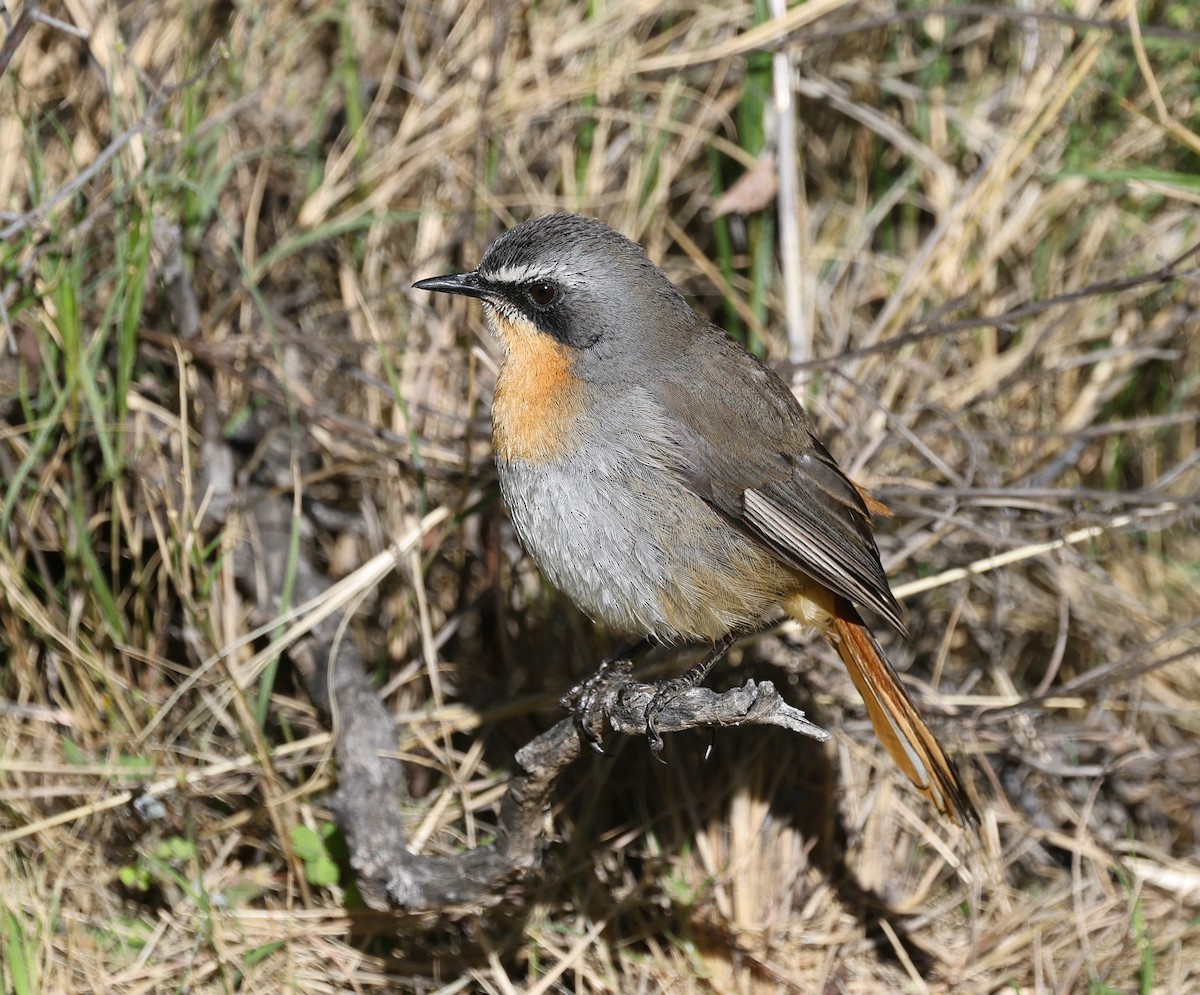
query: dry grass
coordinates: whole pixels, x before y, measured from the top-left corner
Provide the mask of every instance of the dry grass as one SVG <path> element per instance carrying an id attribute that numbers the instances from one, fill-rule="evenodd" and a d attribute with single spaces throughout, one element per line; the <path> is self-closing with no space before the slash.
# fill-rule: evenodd
<path id="1" fill-rule="evenodd" d="M 772 27 L 749 5 L 655 3 L 221 4 L 162 2 L 55 7 L 85 35 L 35 23 L 0 82 L 0 279 L 15 350 L 0 368 L 0 978 L 10 991 L 1185 992 L 1200 987 L 1200 541 L 1197 537 L 1200 299 L 1193 256 L 1178 278 L 1078 296 L 996 325 L 905 337 L 920 322 L 992 315 L 1160 267 L 1198 241 L 1197 13 L 1183 0 L 1152 3 L 1132 35 L 1129 2 L 1077 7 L 1078 21 L 904 15 L 888 3 L 811 0 Z M 979 847 L 943 829 L 885 763 L 847 678 L 822 649 L 789 635 L 747 646 L 720 679 L 773 676 L 837 736 L 831 750 L 753 729 L 673 741 L 663 768 L 631 741 L 612 759 L 587 758 L 560 794 L 543 877 L 502 913 L 414 920 L 358 911 L 352 889 L 310 883 L 296 826 L 328 826 L 329 735 L 287 666 L 262 650 L 273 630 L 234 585 L 228 556 L 238 520 L 211 542 L 194 512 L 206 487 L 201 428 L 217 424 L 239 455 L 238 480 L 265 479 L 303 499 L 305 548 L 340 577 L 439 510 L 446 520 L 416 545 L 404 571 L 367 583 L 347 631 L 373 664 L 412 763 L 413 845 L 445 853 L 486 839 L 513 749 L 553 717 L 552 697 L 609 647 L 522 559 L 491 483 L 486 416 L 495 363 L 476 311 L 412 294 L 412 279 L 473 265 L 490 239 L 513 221 L 558 208 L 597 214 L 642 242 L 704 310 L 780 361 L 786 354 L 774 214 L 713 222 L 715 197 L 762 153 L 773 45 L 795 61 L 816 354 L 801 388 L 839 460 L 898 511 L 881 543 L 896 583 L 940 577 L 909 600 L 914 644 L 893 647 L 966 762 L 986 816 Z M 176 343 L 153 221 L 178 226 L 201 317 L 196 340 Z"/>

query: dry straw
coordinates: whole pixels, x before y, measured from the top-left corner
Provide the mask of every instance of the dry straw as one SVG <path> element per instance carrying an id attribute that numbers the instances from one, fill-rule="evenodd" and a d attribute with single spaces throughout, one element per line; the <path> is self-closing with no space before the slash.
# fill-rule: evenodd
<path id="1" fill-rule="evenodd" d="M 1132 3 L 903 9 L 884 0 L 768 4 L 594 3 L 260 4 L 152 3 L 37 5 L 10 10 L 0 67 L 0 846 L 0 988 L 30 991 L 1183 992 L 1200 988 L 1196 798 L 1200 797 L 1197 539 L 1200 301 L 1196 270 L 1196 10 L 1183 0 L 1137 10 Z M 544 816 L 544 867 L 496 907 L 412 916 L 361 910 L 346 865 L 330 885 L 331 785 L 354 764 L 342 734 L 376 707 L 399 775 L 376 800 L 379 819 L 431 856 L 489 843 L 515 749 L 558 719 L 554 698 L 611 648 L 522 558 L 494 491 L 486 414 L 494 377 L 493 347 L 473 312 L 411 294 L 412 279 L 471 265 L 507 224 L 551 209 L 590 212 L 641 241 L 702 309 L 778 363 L 807 358 L 795 381 L 840 462 L 897 512 L 882 528 L 884 558 L 910 613 L 913 645 L 888 647 L 967 768 L 985 814 L 978 847 L 947 832 L 881 758 L 849 682 L 823 651 L 791 632 L 744 645 L 718 679 L 769 678 L 836 736 L 828 749 L 759 728 L 669 737 L 664 767 L 636 740 L 612 740 L 613 758 L 582 758 Z M 771 158 L 777 200 L 718 219 L 713 207 L 738 176 Z M 317 636 L 338 649 L 332 670 L 311 652 Z M 329 714 L 351 684 L 362 707 Z"/>

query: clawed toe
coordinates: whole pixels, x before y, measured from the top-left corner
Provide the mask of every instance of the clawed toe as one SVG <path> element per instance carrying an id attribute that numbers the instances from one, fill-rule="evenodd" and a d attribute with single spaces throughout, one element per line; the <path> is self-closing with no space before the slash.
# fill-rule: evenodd
<path id="1" fill-rule="evenodd" d="M 630 658 L 634 653 L 643 652 L 650 646 L 649 640 L 642 640 L 638 645 L 612 659 L 605 660 L 595 674 L 571 688 L 560 700 L 560 705 L 572 714 L 584 738 L 596 753 L 607 755 L 602 745 L 606 701 L 614 685 L 628 684 L 633 666 Z M 661 753 L 664 743 L 657 722 L 660 715 L 680 694 L 701 684 L 712 668 L 738 637 L 738 633 L 731 632 L 717 642 L 705 656 L 680 676 L 659 682 L 645 709 L 644 718 L 648 744 L 653 757 L 663 763 Z"/>
<path id="2" fill-rule="evenodd" d="M 694 685 L 679 678 L 661 681 L 655 686 L 656 690 L 646 707 L 645 714 L 646 732 L 649 748 L 653 758 L 661 763 L 667 763 L 661 756 L 664 741 L 657 725 L 657 719 L 668 705 L 684 691 Z"/>
<path id="3" fill-rule="evenodd" d="M 596 673 L 572 687 L 560 700 L 560 705 L 572 714 L 584 738 L 592 749 L 600 755 L 607 756 L 602 744 L 603 728 L 605 719 L 604 702 L 606 695 L 614 684 L 627 681 L 632 670 L 632 663 L 626 659 L 605 660 Z"/>

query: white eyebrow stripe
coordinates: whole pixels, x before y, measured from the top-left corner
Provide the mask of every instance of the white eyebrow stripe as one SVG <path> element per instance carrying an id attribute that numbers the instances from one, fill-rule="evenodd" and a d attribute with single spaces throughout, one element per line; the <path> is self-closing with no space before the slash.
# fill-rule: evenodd
<path id="1" fill-rule="evenodd" d="M 485 279 L 499 283 L 521 283 L 543 274 L 537 269 L 528 265 L 507 265 L 495 270 L 490 270 L 481 274 Z"/>

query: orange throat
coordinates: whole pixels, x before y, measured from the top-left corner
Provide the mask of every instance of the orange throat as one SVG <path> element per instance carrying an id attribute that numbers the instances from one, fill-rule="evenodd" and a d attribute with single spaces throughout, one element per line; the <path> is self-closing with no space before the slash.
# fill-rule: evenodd
<path id="1" fill-rule="evenodd" d="M 505 357 L 499 373 L 492 408 L 493 442 L 497 458 L 507 462 L 516 461 L 543 463 L 557 459 L 565 452 L 580 405 L 580 381 L 572 374 L 572 358 L 568 347 L 539 331 L 530 323 L 503 315 L 488 307 L 488 323 L 504 349 Z"/>

